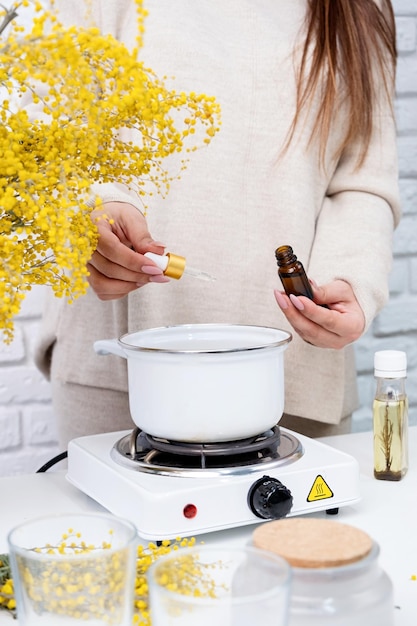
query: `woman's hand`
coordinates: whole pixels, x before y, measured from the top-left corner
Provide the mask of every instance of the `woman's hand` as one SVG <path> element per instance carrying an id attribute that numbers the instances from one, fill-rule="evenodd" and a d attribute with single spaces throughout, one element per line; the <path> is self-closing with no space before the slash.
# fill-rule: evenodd
<path id="1" fill-rule="evenodd" d="M 325 348 L 340 349 L 358 339 L 364 330 L 365 322 L 364 314 L 355 296 L 352 287 L 346 282 L 339 279 L 322 286 L 318 286 L 312 282 L 314 294 L 314 302 L 303 296 L 288 296 L 283 292 L 275 291 L 275 298 L 280 308 L 295 331 L 307 342 L 318 347 Z M 318 305 L 325 304 L 328 308 Z"/>
<path id="2" fill-rule="evenodd" d="M 118 202 L 108 202 L 92 212 L 92 217 L 98 227 L 99 239 L 97 248 L 88 264 L 89 275 L 88 280 L 90 285 L 98 297 L 102 300 L 108 300 L 121 298 L 132 291 L 150 282 L 170 282 L 157 266 L 143 254 L 149 251 L 159 254 L 164 254 L 164 244 L 153 240 L 149 232 L 146 220 L 142 213 L 131 204 Z"/>

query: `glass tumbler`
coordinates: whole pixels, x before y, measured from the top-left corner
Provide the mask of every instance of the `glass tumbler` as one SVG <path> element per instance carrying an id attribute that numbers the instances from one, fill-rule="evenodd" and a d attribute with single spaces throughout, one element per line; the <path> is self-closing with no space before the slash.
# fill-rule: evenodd
<path id="1" fill-rule="evenodd" d="M 137 529 L 129 522 L 107 514 L 67 514 L 33 519 L 14 528 L 9 534 L 8 539 L 17 608 L 19 626 L 78 626 L 81 622 L 88 626 L 132 626 L 136 563 Z"/>
<path id="2" fill-rule="evenodd" d="M 152 626 L 253 626 L 257 624 L 270 624 L 274 626 L 287 626 L 291 575 L 291 568 L 285 560 L 278 556 L 254 547 L 235 548 L 211 545 L 198 547 L 185 548 L 161 557 L 149 568 L 148 579 Z"/>

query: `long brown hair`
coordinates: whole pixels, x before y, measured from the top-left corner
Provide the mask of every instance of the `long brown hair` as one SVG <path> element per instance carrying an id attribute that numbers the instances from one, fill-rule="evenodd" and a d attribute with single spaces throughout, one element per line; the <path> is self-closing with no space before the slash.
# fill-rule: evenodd
<path id="1" fill-rule="evenodd" d="M 380 0 L 380 9 L 375 0 L 308 0 L 305 41 L 299 65 L 297 97 L 297 108 L 290 134 L 291 138 L 304 110 L 318 91 L 321 99 L 311 139 L 319 137 L 321 158 L 324 159 L 327 141 L 335 108 L 340 104 L 339 97 L 346 98 L 349 114 L 346 124 L 346 131 L 338 150 L 338 157 L 350 142 L 359 140 L 361 148 L 357 166 L 364 161 L 371 137 L 375 110 L 380 97 L 379 92 L 382 84 L 383 96 L 392 101 L 397 54 L 394 13 L 390 0 Z"/>

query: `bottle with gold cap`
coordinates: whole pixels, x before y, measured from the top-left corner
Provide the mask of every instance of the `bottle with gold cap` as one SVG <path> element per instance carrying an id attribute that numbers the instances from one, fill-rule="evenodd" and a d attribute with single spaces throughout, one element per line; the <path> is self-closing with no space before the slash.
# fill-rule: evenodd
<path id="1" fill-rule="evenodd" d="M 143 255 L 152 260 L 163 272 L 165 276 L 178 280 L 184 275 L 188 275 L 201 280 L 212 281 L 216 279 L 209 274 L 200 270 L 188 267 L 186 263 L 186 259 L 185 257 L 168 252 L 162 256 L 151 252 L 148 252 Z"/>

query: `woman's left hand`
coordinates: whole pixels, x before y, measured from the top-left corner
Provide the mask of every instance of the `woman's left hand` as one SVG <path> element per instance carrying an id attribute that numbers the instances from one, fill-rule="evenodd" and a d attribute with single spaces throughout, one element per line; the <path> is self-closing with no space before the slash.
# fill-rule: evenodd
<path id="1" fill-rule="evenodd" d="M 318 286 L 312 282 L 314 295 L 314 301 L 304 296 L 288 296 L 283 292 L 276 290 L 275 297 L 278 305 L 295 331 L 307 342 L 315 346 L 322 348 L 340 349 L 353 342 L 362 335 L 365 325 L 365 319 L 364 314 L 355 296 L 352 287 L 346 282 L 339 279 L 322 286 Z M 328 308 L 319 306 L 325 304 Z"/>

